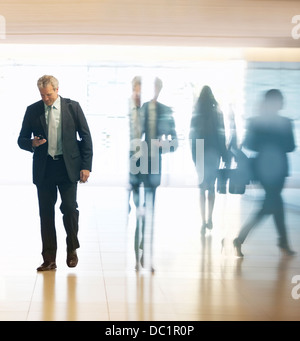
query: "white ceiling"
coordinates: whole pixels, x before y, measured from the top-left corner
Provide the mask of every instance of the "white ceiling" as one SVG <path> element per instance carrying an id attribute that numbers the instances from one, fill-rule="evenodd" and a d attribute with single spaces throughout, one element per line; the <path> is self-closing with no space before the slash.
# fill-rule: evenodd
<path id="1" fill-rule="evenodd" d="M 75 0 L 53 0 L 49 1 L 27 0 L 0 0 L 0 29 L 5 31 L 5 39 L 0 39 L 0 44 L 30 44 L 34 43 L 57 44 L 91 44 L 132 45 L 180 46 L 233 47 L 300 47 L 300 39 L 292 39 L 292 29 L 297 30 L 296 24 L 291 22 L 293 17 L 300 14 L 300 1 L 260 0 L 212 0 L 208 1 L 196 0 L 90 0 L 83 1 Z"/>

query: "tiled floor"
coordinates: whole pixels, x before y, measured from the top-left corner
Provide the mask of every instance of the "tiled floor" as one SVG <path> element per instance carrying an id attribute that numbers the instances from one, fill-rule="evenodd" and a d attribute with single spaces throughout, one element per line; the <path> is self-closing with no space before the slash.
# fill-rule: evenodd
<path id="1" fill-rule="evenodd" d="M 215 213 L 214 229 L 202 239 L 200 233 L 199 195 L 197 188 L 159 188 L 157 194 L 154 242 L 154 275 L 144 269 L 136 274 L 133 245 L 135 211 L 133 207 L 127 226 L 127 193 L 125 188 L 79 185 L 78 198 L 80 213 L 80 236 L 81 247 L 78 251 L 79 263 L 75 269 L 68 268 L 65 261 L 65 236 L 60 211 L 57 212 L 58 251 L 56 271 L 37 273 L 35 268 L 41 264 L 39 221 L 35 186 L 1 186 L 0 271 L 0 320 L 5 321 L 198 321 L 206 320 L 241 321 L 300 320 L 300 279 L 292 284 L 293 276 L 300 276 L 300 237 L 299 222 L 300 212 L 294 209 L 286 211 L 290 238 L 294 249 L 298 252 L 296 257 L 286 258 L 281 255 L 276 245 L 276 230 L 270 217 L 250 235 L 243 249 L 244 259 L 235 258 L 231 242 L 240 225 L 255 208 L 260 193 L 248 189 L 246 195 L 217 195 Z M 285 197 L 299 203 L 297 190 L 285 190 Z M 225 246 L 221 253 L 221 241 L 225 237 Z"/>

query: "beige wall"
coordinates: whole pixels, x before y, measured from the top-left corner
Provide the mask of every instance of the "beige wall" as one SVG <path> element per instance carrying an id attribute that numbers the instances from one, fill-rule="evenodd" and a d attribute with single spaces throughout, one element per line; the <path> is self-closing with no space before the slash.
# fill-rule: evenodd
<path id="1" fill-rule="evenodd" d="M 291 22 L 293 16 L 300 15 L 300 1 L 260 0 L 212 0 L 208 1 L 196 0 L 90 0 L 83 1 L 75 0 L 53 0 L 49 1 L 27 0 L 0 0 L 0 15 L 5 18 L 6 38 L 0 40 L 0 44 L 11 43 L 52 43 L 75 44 L 79 43 L 104 44 L 160 45 L 201 46 L 252 47 L 300 47 L 300 40 L 293 39 L 291 33 L 293 26 Z"/>

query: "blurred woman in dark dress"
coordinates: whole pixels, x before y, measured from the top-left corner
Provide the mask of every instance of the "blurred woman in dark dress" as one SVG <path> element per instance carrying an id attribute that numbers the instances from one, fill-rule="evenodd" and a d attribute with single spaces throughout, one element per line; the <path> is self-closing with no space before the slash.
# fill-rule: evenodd
<path id="1" fill-rule="evenodd" d="M 190 130 L 189 137 L 191 141 L 192 157 L 197 171 L 200 191 L 200 206 L 202 221 L 201 233 L 205 235 L 206 229 L 212 230 L 213 226 L 213 212 L 215 200 L 215 184 L 221 159 L 226 163 L 227 152 L 225 140 L 224 118 L 222 113 L 210 87 L 205 85 L 202 89 L 195 106 L 190 125 Z M 203 150 L 199 147 L 197 141 L 204 140 L 204 155 L 200 154 Z M 202 165 L 204 160 L 204 168 Z"/>

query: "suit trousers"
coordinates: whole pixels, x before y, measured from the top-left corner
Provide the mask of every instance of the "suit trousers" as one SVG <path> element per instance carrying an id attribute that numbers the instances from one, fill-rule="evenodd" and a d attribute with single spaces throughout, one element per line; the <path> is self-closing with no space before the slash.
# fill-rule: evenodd
<path id="1" fill-rule="evenodd" d="M 244 225 L 239 234 L 238 239 L 243 243 L 249 233 L 265 216 L 269 215 L 273 216 L 279 239 L 278 245 L 283 248 L 288 247 L 287 230 L 286 231 L 285 215 L 283 201 L 281 193 L 283 189 L 284 185 L 285 178 L 281 178 L 275 183 L 269 183 L 266 181 L 261 181 L 261 185 L 265 191 L 265 198 L 262 206 L 256 214 L 248 223 Z"/>
<path id="2" fill-rule="evenodd" d="M 66 237 L 67 251 L 72 251 L 79 248 L 78 233 L 79 225 L 78 227 L 79 215 L 77 200 L 77 182 L 73 183 L 69 179 L 63 158 L 62 157 L 57 160 L 53 160 L 49 155 L 47 161 L 46 173 L 42 184 L 37 185 L 41 228 L 42 248 L 42 255 L 45 261 L 55 261 L 57 249 L 57 240 L 55 222 L 55 207 L 57 200 L 57 192 L 59 191 L 61 198 L 61 202 L 60 209 L 63 215 L 63 222 L 66 233 Z"/>

